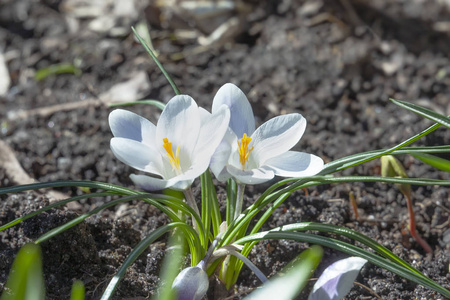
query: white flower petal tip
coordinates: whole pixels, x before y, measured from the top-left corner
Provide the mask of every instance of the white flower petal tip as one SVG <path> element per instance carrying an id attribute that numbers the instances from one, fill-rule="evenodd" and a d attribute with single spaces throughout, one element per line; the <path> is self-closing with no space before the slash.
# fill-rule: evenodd
<path id="1" fill-rule="evenodd" d="M 358 257 L 350 257 L 339 261 L 338 261 L 327 267 L 314 285 L 313 290 L 309 296 L 308 300 L 339 300 L 345 297 L 353 286 L 354 282 L 361 269 L 368 260 Z"/>
<path id="2" fill-rule="evenodd" d="M 208 289 L 209 285 L 209 281 L 207 273 L 199 266 L 190 267 L 183 270 L 179 273 L 172 284 L 172 288 L 176 290 L 178 300 L 200 300 L 206 293 Z"/>
<path id="3" fill-rule="evenodd" d="M 229 126 L 234 132 L 237 136 L 241 136 L 245 133 L 250 136 L 254 132 L 255 128 L 255 122 L 253 112 L 250 104 L 247 98 L 243 92 L 235 85 L 231 83 L 227 83 L 220 88 L 216 94 L 213 100 L 212 110 L 213 114 L 220 106 L 225 105 L 229 107 L 231 116 Z"/>
<path id="4" fill-rule="evenodd" d="M 116 109 L 110 113 L 108 121 L 112 132 L 115 137 L 125 138 L 148 144 L 152 144 L 155 136 L 156 126 L 146 119 L 132 112 L 121 109 Z"/>
<path id="5" fill-rule="evenodd" d="M 123 110 L 114 110 L 109 117 L 110 126 L 114 136 L 111 142 L 111 148 L 115 156 L 121 161 L 136 169 L 155 175 L 159 178 L 142 175 L 131 175 L 131 179 L 139 186 L 148 191 L 154 191 L 169 188 L 184 190 L 192 184 L 193 180 L 205 172 L 209 165 L 215 150 L 221 141 L 228 127 L 230 116 L 228 106 L 219 107 L 216 113 L 211 114 L 198 107 L 194 100 L 188 95 L 177 95 L 168 102 L 156 126 L 149 121 L 131 112 Z"/>
<path id="6" fill-rule="evenodd" d="M 227 105 L 230 110 L 230 118 L 229 129 L 212 158 L 210 168 L 218 180 L 224 181 L 231 177 L 240 183 L 249 184 L 259 184 L 271 180 L 274 176 L 291 177 L 302 177 L 315 175 L 321 171 L 324 164 L 321 158 L 311 154 L 290 151 L 300 140 L 306 128 L 306 120 L 302 115 L 295 113 L 276 117 L 266 122 L 254 131 L 254 116 L 249 102 L 241 90 L 234 85 L 228 83 L 220 88 L 213 100 L 213 112 L 223 105 Z"/>
<path id="7" fill-rule="evenodd" d="M 313 176 L 317 174 L 322 170 L 324 165 L 324 161 L 319 157 L 312 154 L 305 153 L 292 151 L 288 151 L 276 157 L 270 159 L 266 161 L 266 166 L 275 172 L 276 176 L 291 177 L 298 177 Z"/>
<path id="8" fill-rule="evenodd" d="M 236 168 L 233 166 L 228 166 L 227 170 L 236 181 L 243 184 L 249 184 L 251 185 L 256 184 L 260 184 L 268 181 L 274 178 L 275 175 L 273 171 L 264 169 L 243 170 Z"/>

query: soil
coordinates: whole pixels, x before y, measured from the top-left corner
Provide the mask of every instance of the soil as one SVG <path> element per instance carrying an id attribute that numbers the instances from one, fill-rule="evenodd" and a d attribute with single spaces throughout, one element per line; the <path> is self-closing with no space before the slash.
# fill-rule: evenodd
<path id="1" fill-rule="evenodd" d="M 133 38 L 130 26 L 147 23 L 160 60 L 183 92 L 192 96 L 200 105 L 209 109 L 215 92 L 226 82 L 236 83 L 249 97 L 259 124 L 279 114 L 299 112 L 308 120 L 308 127 L 297 149 L 321 156 L 327 162 L 354 153 L 393 146 L 428 127 L 432 123 L 389 102 L 390 97 L 416 103 L 446 115 L 450 115 L 450 65 L 448 55 L 450 48 L 450 4 L 446 1 L 390 1 L 340 0 L 298 1 L 286 0 L 240 1 L 236 9 L 222 19 L 236 18 L 237 25 L 231 26 L 224 37 L 206 46 L 200 46 L 198 36 L 209 34 L 215 22 L 199 20 L 180 10 L 181 4 L 166 8 L 157 6 L 156 1 L 129 1 L 123 2 L 110 0 L 89 2 L 48 0 L 3 0 L 0 4 L 0 54 L 5 62 L 11 82 L 0 98 L 0 138 L 9 145 L 26 173 L 32 178 L 41 182 L 57 180 L 94 180 L 134 188 L 128 176 L 134 171 L 116 159 L 109 149 L 110 132 L 107 120 L 111 110 L 106 103 L 122 100 L 156 99 L 166 102 L 175 95 L 167 81 L 142 47 Z M 394 185 L 360 183 L 322 186 L 294 193 L 273 215 L 263 229 L 296 222 L 311 221 L 328 223 L 352 228 L 383 244 L 441 285 L 449 289 L 450 213 L 449 188 L 435 186 L 412 187 L 418 231 L 434 250 L 429 257 L 411 237 L 407 229 L 408 214 L 404 197 Z M 132 248 L 150 232 L 169 221 L 158 210 L 142 202 L 136 201 L 106 210 L 42 244 L 44 271 L 48 299 L 68 299 L 73 280 L 80 279 L 86 284 L 86 299 L 99 299 L 109 281 Z M 83 201 L 78 205 L 48 211 L 0 233 L 0 290 L 4 285 L 14 257 L 21 246 L 53 228 L 111 199 L 102 198 Z M 367 289 L 356 285 L 345 299 L 376 299 L 374 292 L 384 299 L 444 299 L 439 294 L 368 263 L 357 280 Z M 165 249 L 165 238 L 148 248 L 128 271 L 115 294 L 115 299 L 145 299 L 154 294 Z M 285 241 L 259 242 L 249 257 L 268 276 L 272 276 L 309 245 Z M 50 204 L 51 198 L 43 191 L 0 196 L 0 225 Z M 409 156 L 400 156 L 409 177 L 449 179 L 449 174 L 431 168 Z M 237 284 L 229 293 L 229 299 L 240 298 L 260 283 L 250 271 L 244 268 Z M 74 64 L 81 72 L 62 73 L 35 80 L 37 70 L 61 63 Z M 415 145 L 450 145 L 450 132 L 443 128 L 418 141 Z M 343 171 L 340 175 L 379 175 L 380 161 L 372 161 L 361 166 Z M 346 255 L 326 248 L 325 255 L 315 277 L 328 265 Z M 154 121 L 160 112 L 152 106 L 139 105 L 128 108 Z M 0 165 L 0 187 L 19 184 L 4 166 Z M 246 191 L 247 205 L 260 195 L 268 185 L 252 187 Z M 349 192 L 355 193 L 360 217 L 356 220 L 349 204 Z M 62 188 L 60 192 L 70 195 L 83 193 L 75 188 Z M 52 111 L 32 110 L 59 105 Z"/>

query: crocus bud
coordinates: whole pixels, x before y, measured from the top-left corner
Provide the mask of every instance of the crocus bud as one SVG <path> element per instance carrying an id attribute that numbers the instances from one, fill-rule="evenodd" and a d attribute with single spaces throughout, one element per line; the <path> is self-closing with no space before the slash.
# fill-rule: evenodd
<path id="1" fill-rule="evenodd" d="M 204 262 L 202 261 L 196 266 L 187 268 L 181 271 L 175 279 L 171 287 L 177 291 L 177 300 L 200 300 L 206 293 L 208 289 L 209 285 L 209 281 L 208 276 L 204 268 Z"/>
<path id="2" fill-rule="evenodd" d="M 408 177 L 404 168 L 398 159 L 391 155 L 385 155 L 380 158 L 381 162 L 381 175 L 384 177 L 393 177 L 408 178 Z M 411 197 L 411 188 L 409 184 L 397 184 L 397 186 L 403 194 L 407 197 Z"/>
<path id="3" fill-rule="evenodd" d="M 344 298 L 350 290 L 360 270 L 367 261 L 365 259 L 358 257 L 348 257 L 350 258 L 343 259 L 336 262 L 327 267 L 317 281 L 313 288 L 313 290 L 309 296 L 308 300 L 338 300 Z"/>

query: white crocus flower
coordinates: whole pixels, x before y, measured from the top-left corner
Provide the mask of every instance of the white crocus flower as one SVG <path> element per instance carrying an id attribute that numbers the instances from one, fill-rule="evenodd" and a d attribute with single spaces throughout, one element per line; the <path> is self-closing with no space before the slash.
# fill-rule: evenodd
<path id="1" fill-rule="evenodd" d="M 339 300 L 345 297 L 353 286 L 355 280 L 364 264 L 368 261 L 359 257 L 350 257 L 338 261 L 327 267 L 314 285 L 313 290 L 309 296 L 308 300 Z"/>
<path id="2" fill-rule="evenodd" d="M 213 101 L 212 112 L 217 112 L 224 104 L 230 108 L 230 118 L 229 129 L 213 157 L 210 167 L 214 174 L 220 181 L 224 181 L 231 177 L 241 184 L 259 184 L 272 179 L 275 175 L 285 177 L 299 177 L 316 175 L 323 167 L 323 160 L 317 156 L 311 154 L 293 151 L 288 151 L 298 143 L 306 128 L 306 120 L 298 113 L 289 114 L 276 117 L 268 121 L 255 130 L 255 121 L 252 109 L 244 93 L 233 84 L 227 83 L 219 89 Z"/>
<path id="3" fill-rule="evenodd" d="M 206 272 L 206 264 L 203 260 L 196 266 L 187 268 L 183 270 L 178 274 L 173 283 L 172 288 L 176 290 L 177 295 L 176 300 L 200 300 L 206 293 L 209 287 L 209 281 L 208 276 Z"/>
<path id="4" fill-rule="evenodd" d="M 156 176 L 137 175 L 133 174 L 130 176 L 133 182 L 145 190 L 152 191 L 168 188 L 184 190 L 190 186 L 195 178 L 201 175 L 208 167 L 213 153 L 223 138 L 228 126 L 230 116 L 229 109 L 225 106 L 219 108 L 212 114 L 197 106 L 196 102 L 188 95 L 179 95 L 174 97 L 168 102 L 159 119 L 156 126 L 146 119 L 134 113 L 119 109 L 112 111 L 109 117 L 109 123 L 114 136 L 111 140 L 111 150 L 118 159 L 128 165 L 138 170 L 150 173 Z"/>

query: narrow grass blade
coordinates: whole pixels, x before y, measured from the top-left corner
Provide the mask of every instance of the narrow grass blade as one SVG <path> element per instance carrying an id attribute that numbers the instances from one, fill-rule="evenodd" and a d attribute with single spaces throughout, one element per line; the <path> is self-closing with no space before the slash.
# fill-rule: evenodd
<path id="1" fill-rule="evenodd" d="M 70 300 L 84 300 L 85 298 L 85 288 L 83 282 L 79 280 L 78 280 L 73 283 L 72 287 Z"/>
<path id="2" fill-rule="evenodd" d="M 379 182 L 399 184 L 424 185 L 433 185 L 446 186 L 450 185 L 450 180 L 444 180 L 424 178 L 391 178 L 387 177 L 367 176 L 344 176 L 340 177 L 324 177 L 320 178 L 318 177 L 305 184 L 302 185 L 301 188 L 305 187 L 314 186 L 320 184 L 340 183 L 359 182 Z M 298 188 L 296 185 L 295 187 L 297 190 Z"/>
<path id="3" fill-rule="evenodd" d="M 421 272 L 416 269 L 403 260 L 388 249 L 375 241 L 364 235 L 356 231 L 343 227 L 330 224 L 319 223 L 309 222 L 301 222 L 303 223 L 298 223 L 286 225 L 272 231 L 309 231 L 307 230 L 329 233 L 347 237 L 363 244 L 372 249 L 382 256 L 394 262 L 399 264 L 420 275 L 423 276 Z"/>
<path id="4" fill-rule="evenodd" d="M 183 262 L 184 256 L 184 251 L 185 241 L 182 235 L 181 230 L 174 230 L 172 235 L 170 236 L 167 249 L 163 261 L 160 274 L 161 279 L 160 282 L 159 289 L 156 294 L 151 298 L 154 300 L 168 300 L 175 299 L 175 294 L 172 288 L 172 283 L 179 273 Z"/>
<path id="5" fill-rule="evenodd" d="M 416 273 L 408 269 L 403 266 L 393 262 L 362 249 L 350 244 L 334 239 L 306 233 L 296 232 L 275 232 L 267 231 L 247 236 L 236 241 L 235 244 L 242 244 L 261 240 L 278 239 L 285 239 L 316 244 L 327 247 L 355 256 L 361 257 L 378 266 L 394 273 L 402 277 L 429 288 L 440 293 L 446 297 L 450 297 L 450 291 L 444 288 L 425 276 L 420 276 Z"/>
<path id="6" fill-rule="evenodd" d="M 346 157 L 340 158 L 326 164 L 323 169 L 320 173 L 320 175 L 324 175 L 333 173 L 340 170 L 346 166 L 358 161 L 367 159 L 376 156 L 380 155 L 384 155 L 389 149 L 382 149 L 378 150 L 374 150 L 366 152 L 354 154 Z M 450 153 L 450 145 L 440 145 L 442 146 L 418 147 L 404 147 L 400 149 L 390 152 L 391 155 L 396 155 L 418 153 Z"/>
<path id="7" fill-rule="evenodd" d="M 72 187 L 107 190 L 110 194 L 136 196 L 132 199 L 140 199 L 154 206 L 170 217 L 174 221 L 180 221 L 176 213 L 173 212 L 169 207 L 169 205 L 173 205 L 184 213 L 192 215 L 197 221 L 201 225 L 200 217 L 187 205 L 178 198 L 162 195 L 147 194 L 118 186 L 101 182 L 87 181 L 55 181 L 49 182 L 32 184 L 16 186 L 4 188 L 0 188 L 0 194 L 14 193 L 45 188 L 66 187 Z M 122 198 L 106 204 L 100 208 L 95 209 L 94 211 L 79 217 L 47 233 L 40 237 L 39 242 L 57 234 L 77 224 L 89 216 L 103 209 L 124 201 L 129 201 Z M 204 230 L 203 226 L 199 226 L 199 231 L 200 239 L 204 239 Z M 7 224 L 7 228 L 21 222 L 22 220 L 19 219 Z M 206 242 L 202 241 L 202 245 Z"/>
<path id="8" fill-rule="evenodd" d="M 131 189 L 126 188 L 119 186 L 101 182 L 89 181 L 53 181 L 49 182 L 37 183 L 0 188 L 0 195 L 2 194 L 15 193 L 32 190 L 36 190 L 44 188 L 72 187 L 84 188 L 95 189 L 99 189 L 107 191 L 118 194 L 127 195 L 134 195 L 140 193 Z"/>
<path id="9" fill-rule="evenodd" d="M 243 212 L 244 216 L 236 221 L 231 223 L 227 231 L 224 235 L 222 240 L 219 244 L 219 246 L 230 243 L 232 238 L 237 234 L 241 228 L 250 222 L 250 221 L 260 210 L 280 197 L 284 197 L 284 199 L 293 192 L 301 188 L 326 184 L 337 183 L 360 182 L 379 182 L 403 184 L 422 185 L 441 185 L 446 186 L 450 185 L 450 180 L 442 180 L 423 178 L 396 178 L 367 176 L 348 176 L 342 177 L 320 176 L 313 176 L 297 180 L 300 178 L 296 178 L 297 182 L 283 188 L 267 196 L 260 202 L 260 199 L 250 206 Z"/>
<path id="10" fill-rule="evenodd" d="M 162 110 L 165 108 L 165 104 L 163 102 L 156 100 L 138 100 L 140 101 L 136 101 L 117 103 L 112 103 L 107 106 L 112 107 L 116 107 L 129 106 L 142 104 L 151 105 L 156 107 Z"/>
<path id="11" fill-rule="evenodd" d="M 450 161 L 430 154 L 422 153 L 411 153 L 411 155 L 425 163 L 435 168 L 446 172 L 450 172 Z"/>
<path id="12" fill-rule="evenodd" d="M 228 179 L 227 184 L 227 189 L 226 210 L 226 219 L 227 225 L 230 225 L 234 220 L 235 209 L 236 201 L 237 190 L 237 186 L 236 182 L 232 179 Z"/>
<path id="13" fill-rule="evenodd" d="M 123 197 L 109 202 L 98 207 L 87 213 L 83 214 L 76 218 L 62 225 L 55 228 L 44 234 L 35 241 L 36 244 L 40 243 L 68 229 L 78 224 L 83 221 L 87 218 L 109 207 L 115 206 L 120 203 L 131 201 L 136 199 L 140 199 L 147 198 L 152 195 L 146 194 L 141 194 L 139 195 L 135 195 Z M 177 220 L 177 216 L 174 214 L 168 217 L 175 217 Z"/>
<path id="14" fill-rule="evenodd" d="M 171 77 L 167 72 L 148 45 L 146 43 L 143 38 L 139 35 L 134 27 L 131 27 L 133 32 L 134 33 L 136 37 L 145 49 L 147 52 L 155 62 L 162 72 L 170 84 L 176 95 L 180 95 L 181 93 L 180 91 Z"/>
<path id="15" fill-rule="evenodd" d="M 302 291 L 310 277 L 320 262 L 323 254 L 322 248 L 318 246 L 312 246 L 312 247 L 304 251 L 293 261 L 286 266 L 281 272 L 283 275 L 272 278 L 260 288 L 257 289 L 248 296 L 243 299 L 247 300 L 266 299 L 289 300 L 294 299 Z"/>
<path id="16" fill-rule="evenodd" d="M 114 195 L 115 194 L 107 193 L 92 193 L 90 194 L 85 194 L 77 196 L 60 201 L 54 203 L 36 211 L 28 214 L 24 216 L 18 218 L 4 225 L 0 226 L 0 231 L 1 231 L 16 225 L 32 217 L 41 213 L 49 210 L 56 207 L 62 206 L 70 202 L 77 201 L 84 199 L 98 197 L 102 197 Z"/>
<path id="17" fill-rule="evenodd" d="M 14 300 L 18 299 L 37 300 L 44 300 L 45 298 L 44 282 L 42 270 L 42 266 L 41 251 L 39 246 L 34 244 L 27 244 L 20 249 L 20 250 L 14 261 L 9 277 L 0 300 Z"/>
<path id="18" fill-rule="evenodd" d="M 397 105 L 413 112 L 431 120 L 444 126 L 450 129 L 450 118 L 423 107 L 409 102 L 400 100 L 396 100 L 391 98 L 390 101 Z"/>
<path id="19" fill-rule="evenodd" d="M 115 276 L 111 280 L 101 298 L 101 300 L 106 300 L 111 298 L 114 292 L 117 288 L 120 281 L 125 274 L 127 269 L 139 256 L 146 248 L 162 235 L 171 230 L 178 227 L 186 230 L 193 229 L 184 223 L 178 222 L 174 222 L 163 226 L 155 230 L 139 243 L 132 251 L 125 260 L 121 267 L 118 270 Z"/>
<path id="20" fill-rule="evenodd" d="M 201 180 L 201 213 L 202 223 L 205 229 L 205 242 L 208 243 L 209 239 L 209 235 L 211 226 L 211 210 L 212 200 L 210 196 L 210 191 L 211 187 L 207 184 L 208 179 L 206 173 L 209 172 L 208 170 L 202 174 L 200 178 Z M 208 244 L 204 245 L 201 246 L 205 248 L 206 250 L 208 246 Z"/>
<path id="21" fill-rule="evenodd" d="M 208 204 L 208 208 L 205 208 L 205 213 L 209 214 L 209 217 L 211 220 L 213 232 L 211 239 L 211 243 L 218 234 L 219 234 L 220 230 L 220 226 L 222 222 L 216 190 L 213 182 L 211 174 L 208 169 L 201 177 L 202 198 L 202 202 L 207 200 Z M 206 232 L 210 232 L 210 230 L 205 230 Z M 205 197 L 203 196 L 205 193 Z M 203 211 L 202 216 L 203 218 Z"/>
<path id="22" fill-rule="evenodd" d="M 325 175 L 333 173 L 338 171 L 345 167 L 345 165 L 350 165 L 355 162 L 369 158 L 383 153 L 387 151 L 387 149 L 380 149 L 352 155 L 338 159 L 329 163 L 324 166 L 324 169 L 317 175 Z M 410 154 L 419 153 L 450 153 L 450 145 L 443 145 L 445 146 L 422 147 L 405 147 L 401 149 L 391 152 L 392 155 Z M 255 204 L 256 207 L 270 194 L 277 189 L 287 184 L 294 182 L 299 182 L 299 178 L 290 178 L 281 180 L 269 187 L 260 197 Z M 305 183 L 309 181 L 308 177 L 304 177 L 301 181 Z"/>
<path id="23" fill-rule="evenodd" d="M 404 147 L 407 146 L 437 129 L 442 125 L 440 124 L 435 124 L 418 134 L 406 140 L 391 148 L 381 151 L 377 152 L 372 155 L 365 155 L 355 154 L 352 159 L 347 161 L 343 160 L 338 160 L 325 165 L 323 170 L 318 175 L 324 175 L 329 174 L 349 168 L 369 161 L 391 153 Z"/>
<path id="24" fill-rule="evenodd" d="M 220 211 L 219 202 L 217 197 L 217 193 L 210 173 L 209 174 L 209 170 L 207 174 L 208 178 L 207 182 L 210 187 L 210 198 L 212 202 L 211 204 L 212 210 L 212 215 L 213 235 L 215 238 L 220 232 L 220 227 L 222 223 L 222 219 Z"/>
<path id="25" fill-rule="evenodd" d="M 40 81 L 52 75 L 62 74 L 66 73 L 67 74 L 73 74 L 77 76 L 81 76 L 82 72 L 81 70 L 70 63 L 63 63 L 59 64 L 55 64 L 38 70 L 35 75 L 35 80 Z"/>

